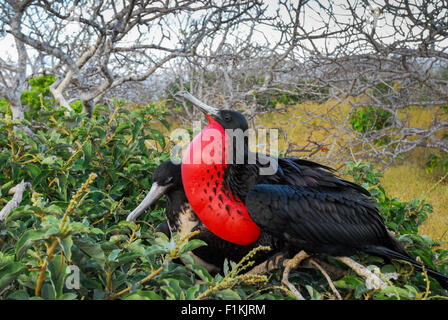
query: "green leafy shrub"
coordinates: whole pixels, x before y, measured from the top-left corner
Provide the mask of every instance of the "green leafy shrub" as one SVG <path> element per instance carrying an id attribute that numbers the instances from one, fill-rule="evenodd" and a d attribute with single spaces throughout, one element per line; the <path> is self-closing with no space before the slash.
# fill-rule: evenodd
<path id="1" fill-rule="evenodd" d="M 360 132 L 360 133 L 369 135 L 369 132 L 376 130 L 380 130 L 387 127 L 389 120 L 392 116 L 391 113 L 383 109 L 367 106 L 363 106 L 351 114 L 350 120 L 350 124 L 353 130 Z M 374 142 L 378 145 L 386 144 L 389 140 L 388 137 L 383 137 Z"/>
<path id="2" fill-rule="evenodd" d="M 427 157 L 426 168 L 427 173 L 431 173 L 435 170 L 439 170 L 444 174 L 448 173 L 448 155 L 446 152 L 442 152 L 438 154 L 436 153 L 430 153 Z"/>
<path id="3" fill-rule="evenodd" d="M 39 115 L 38 110 L 42 109 L 47 110 L 56 103 L 50 91 L 50 85 L 56 81 L 56 76 L 52 75 L 44 75 L 32 78 L 28 81 L 30 89 L 22 92 L 21 101 L 22 105 L 29 108 L 25 115 L 28 120 L 32 119 L 38 120 L 40 119 L 35 117 Z"/>

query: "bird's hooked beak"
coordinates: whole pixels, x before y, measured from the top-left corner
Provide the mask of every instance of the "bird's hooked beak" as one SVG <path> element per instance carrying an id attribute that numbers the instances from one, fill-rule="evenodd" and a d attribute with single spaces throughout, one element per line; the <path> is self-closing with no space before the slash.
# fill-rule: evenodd
<path id="1" fill-rule="evenodd" d="M 136 220 L 141 214 L 145 212 L 147 208 L 151 206 L 154 203 L 161 197 L 164 195 L 169 186 L 161 186 L 154 182 L 149 192 L 143 200 L 128 216 L 126 220 L 127 221 L 135 222 Z"/>
<path id="2" fill-rule="evenodd" d="M 206 115 L 207 119 L 211 122 L 219 117 L 219 109 L 213 107 L 206 104 L 195 97 L 188 92 L 184 90 L 177 92 L 175 95 L 176 98 L 183 98 L 190 102 L 202 112 Z"/>

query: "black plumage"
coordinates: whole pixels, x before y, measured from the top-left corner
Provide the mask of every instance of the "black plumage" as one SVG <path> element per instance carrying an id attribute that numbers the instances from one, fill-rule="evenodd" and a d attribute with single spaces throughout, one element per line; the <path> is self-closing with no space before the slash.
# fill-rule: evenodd
<path id="1" fill-rule="evenodd" d="M 332 169 L 314 162 L 295 158 L 287 158 L 269 159 L 278 167 L 274 174 L 262 175 L 260 169 L 266 166 L 260 160 L 253 164 L 247 161 L 241 164 L 234 158 L 224 171 L 223 180 L 227 192 L 244 202 L 251 218 L 262 230 L 285 242 L 291 251 L 305 250 L 309 253 L 320 253 L 338 256 L 349 256 L 357 252 L 362 251 L 387 258 L 403 260 L 410 263 L 418 270 L 422 270 L 422 265 L 413 259 L 404 248 L 387 229 L 383 220 L 369 192 L 359 185 L 339 178 Z M 220 124 L 225 129 L 240 129 L 244 132 L 248 127 L 247 122 L 243 115 L 235 111 L 218 109 L 205 105 L 197 105 L 201 110 Z M 425 266 L 429 274 L 438 280 L 443 287 L 448 287 L 448 277 Z M 244 140 L 244 159 L 250 159 L 247 140 Z M 265 155 L 257 154 L 258 160 L 269 158 Z M 235 143 L 227 147 L 232 148 Z"/>

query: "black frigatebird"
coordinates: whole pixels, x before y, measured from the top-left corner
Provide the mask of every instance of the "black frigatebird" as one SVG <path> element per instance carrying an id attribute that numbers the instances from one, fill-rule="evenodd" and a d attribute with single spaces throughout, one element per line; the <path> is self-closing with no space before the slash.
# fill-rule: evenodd
<path id="1" fill-rule="evenodd" d="M 275 164 L 276 170 L 271 174 L 260 174 L 265 166 L 259 160 L 269 156 L 258 154 L 254 162 L 247 161 L 251 155 L 246 138 L 228 130 L 239 130 L 244 133 L 248 128 L 248 123 L 241 113 L 231 110 L 222 110 L 206 105 L 184 90 L 175 95 L 189 100 L 205 114 L 209 123 L 190 144 L 182 160 L 182 178 L 187 198 L 192 207 L 201 220 L 210 230 L 226 240 L 247 245 L 256 240 L 261 231 L 269 233 L 287 243 L 290 252 L 304 251 L 311 254 L 326 254 L 344 259 L 360 251 L 386 258 L 406 261 L 418 270 L 422 270 L 422 265 L 412 258 L 387 228 L 369 192 L 359 185 L 339 178 L 331 168 L 309 161 L 296 158 L 270 158 L 270 164 Z M 448 288 L 448 277 L 425 266 L 429 275 L 437 279 L 443 287 Z M 243 142 L 243 161 L 238 158 L 236 144 Z M 203 189 L 206 197 L 200 196 Z"/>
<path id="2" fill-rule="evenodd" d="M 250 251 L 256 247 L 261 246 L 270 246 L 272 250 L 265 252 L 259 252 L 255 257 L 254 261 L 257 263 L 264 261 L 272 255 L 281 244 L 273 237 L 269 233 L 264 233 L 252 244 L 245 246 L 235 244 L 227 241 L 217 236 L 208 230 L 200 220 L 192 209 L 186 197 L 183 186 L 181 176 L 181 165 L 170 161 L 166 161 L 157 167 L 153 174 L 153 179 L 151 189 L 139 205 L 128 215 L 127 220 L 133 222 L 152 205 L 160 198 L 165 195 L 167 199 L 166 210 L 167 224 L 163 223 L 158 226 L 155 231 L 164 233 L 169 236 L 175 232 L 182 237 L 191 232 L 200 231 L 193 239 L 199 239 L 205 241 L 208 245 L 197 248 L 193 251 L 193 256 L 196 264 L 203 266 L 210 272 L 216 273 L 220 271 L 226 258 L 235 262 L 239 261 Z"/>

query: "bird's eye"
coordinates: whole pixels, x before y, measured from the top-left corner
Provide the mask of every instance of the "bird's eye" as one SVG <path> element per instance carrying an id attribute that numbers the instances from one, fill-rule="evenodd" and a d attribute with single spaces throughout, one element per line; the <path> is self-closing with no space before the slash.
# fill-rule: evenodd
<path id="1" fill-rule="evenodd" d="M 228 122 L 230 122 L 232 120 L 232 116 L 228 114 L 227 113 L 224 117 L 224 120 Z"/>
<path id="2" fill-rule="evenodd" d="M 168 177 L 164 182 L 164 185 L 166 185 L 172 182 L 174 178 L 171 176 L 172 177 Z"/>

